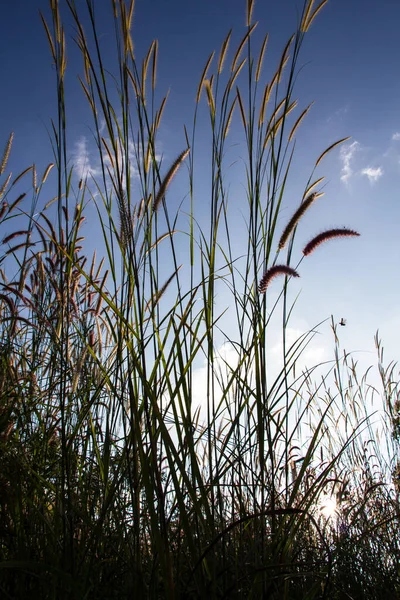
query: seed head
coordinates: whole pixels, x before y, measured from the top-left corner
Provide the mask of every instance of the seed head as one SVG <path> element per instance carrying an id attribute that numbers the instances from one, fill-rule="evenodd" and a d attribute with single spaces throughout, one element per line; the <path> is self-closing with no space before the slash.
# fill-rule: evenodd
<path id="1" fill-rule="evenodd" d="M 261 294 L 265 293 L 268 286 L 271 280 L 276 276 L 281 274 L 295 277 L 299 277 L 299 274 L 292 268 L 286 265 L 275 265 L 266 271 L 260 281 L 258 285 L 258 292 Z"/>
<path id="2" fill-rule="evenodd" d="M 320 234 L 315 237 L 304 247 L 303 252 L 304 256 L 308 256 L 310 254 L 319 246 L 324 242 L 337 237 L 342 237 L 359 236 L 360 234 L 356 231 L 345 228 L 336 228 L 334 229 L 328 230 Z"/>
<path id="3" fill-rule="evenodd" d="M 307 198 L 302 202 L 288 223 L 283 232 L 278 245 L 279 249 L 283 249 L 286 245 L 287 241 L 301 218 L 314 201 L 321 195 L 313 191 L 313 193 L 309 194 Z"/>

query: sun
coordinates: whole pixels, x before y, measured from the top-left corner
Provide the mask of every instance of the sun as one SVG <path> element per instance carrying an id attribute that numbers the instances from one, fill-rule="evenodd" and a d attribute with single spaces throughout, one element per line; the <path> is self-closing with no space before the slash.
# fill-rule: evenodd
<path id="1" fill-rule="evenodd" d="M 338 511 L 338 507 L 335 496 L 330 496 L 326 495 L 321 497 L 319 503 L 320 511 L 326 519 L 332 518 L 336 515 Z"/>

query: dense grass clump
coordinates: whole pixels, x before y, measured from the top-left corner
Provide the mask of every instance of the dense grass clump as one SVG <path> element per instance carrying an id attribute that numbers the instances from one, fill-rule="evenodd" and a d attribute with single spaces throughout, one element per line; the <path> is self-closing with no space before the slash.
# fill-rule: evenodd
<path id="1" fill-rule="evenodd" d="M 290 38 L 268 83 L 260 84 L 268 36 L 258 48 L 254 40 L 253 1 L 247 0 L 247 24 L 242 41 L 230 58 L 230 33 L 217 56 L 211 55 L 200 77 L 192 127 L 182 129 L 182 151 L 165 165 L 158 155 L 157 136 L 167 98 L 157 104 L 155 91 L 158 44 L 154 41 L 141 64 L 134 54 L 131 33 L 134 1 L 111 0 L 110 9 L 115 22 L 118 75 L 108 73 L 96 24 L 95 1 L 51 0 L 49 16 L 42 16 L 57 77 L 58 119 L 52 123 L 54 161 L 39 178 L 33 165 L 13 180 L 5 174 L 13 140 L 10 135 L 1 164 L 0 226 L 12 224 L 13 233 L 3 239 L 0 276 L 0 597 L 5 598 L 77 599 L 318 598 L 399 598 L 399 404 L 395 365 L 384 367 L 382 346 L 377 338 L 384 413 L 379 438 L 370 406 L 376 392 L 358 372 L 349 355 L 341 355 L 336 323 L 332 320 L 336 357 L 318 379 L 314 368 L 300 373 L 296 365 L 314 330 L 290 344 L 286 332 L 293 308 L 289 293 L 293 277 L 301 276 L 301 262 L 325 240 L 360 235 L 352 229 L 329 229 L 308 242 L 296 264 L 294 240 L 300 221 L 321 194 L 313 171 L 286 227 L 281 231 L 281 208 L 294 155 L 295 135 L 310 107 L 297 114 L 293 91 L 300 48 L 307 31 L 326 1 L 306 0 L 297 32 Z M 68 159 L 65 34 L 60 9 L 73 21 L 84 66 L 81 84 L 91 115 L 102 175 L 78 179 Z M 235 119 L 243 129 L 247 199 L 246 236 L 238 246 L 232 242 L 224 146 Z M 196 165 L 199 112 L 207 103 L 210 137 L 209 201 L 199 203 Z M 272 316 L 281 310 L 283 351 L 280 371 L 272 374 L 268 352 Z M 96 211 L 104 256 L 89 255 L 83 233 L 87 210 Z M 176 177 L 187 182 L 181 206 L 173 213 L 168 197 Z M 25 192 L 16 192 L 32 176 L 32 207 L 30 215 L 20 209 Z M 320 155 L 315 166 L 343 140 L 339 140 Z M 201 368 L 202 406 L 196 406 Z M 281 290 L 271 310 L 270 290 Z"/>

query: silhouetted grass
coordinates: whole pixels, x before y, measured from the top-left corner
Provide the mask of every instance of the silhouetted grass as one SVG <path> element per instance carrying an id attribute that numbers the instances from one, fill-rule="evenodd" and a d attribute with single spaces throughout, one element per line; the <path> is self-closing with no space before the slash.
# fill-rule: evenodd
<path id="1" fill-rule="evenodd" d="M 375 393 L 347 354 L 341 356 L 335 322 L 336 358 L 317 383 L 314 369 L 296 374 L 296 365 L 315 330 L 289 344 L 287 330 L 292 309 L 288 294 L 292 276 L 301 275 L 301 257 L 296 264 L 293 242 L 300 221 L 319 196 L 313 172 L 282 234 L 279 217 L 294 154 L 295 134 L 310 107 L 297 114 L 293 91 L 302 39 L 325 2 L 306 1 L 298 30 L 290 39 L 269 82 L 260 84 L 267 36 L 259 49 L 253 39 L 253 1 L 246 2 L 247 27 L 241 45 L 231 53 L 229 33 L 216 62 L 210 57 L 200 78 L 192 128 L 182 131 L 182 152 L 166 165 L 158 158 L 157 137 L 166 99 L 156 105 L 155 90 L 158 43 L 153 43 L 142 62 L 134 56 L 131 32 L 134 2 L 111 0 L 119 59 L 116 80 L 107 72 L 92 0 L 83 6 L 51 0 L 49 18 L 43 18 L 57 75 L 58 119 L 52 123 L 56 196 L 43 207 L 42 192 L 51 164 L 38 183 L 35 165 L 12 181 L 5 174 L 13 136 L 7 143 L 0 169 L 3 178 L 0 226 L 10 220 L 15 233 L 3 239 L 0 302 L 0 593 L 3 598 L 82 599 L 311 598 L 397 598 L 399 594 L 399 402 L 395 366 L 384 367 L 382 346 L 376 339 L 385 408 L 385 440 L 378 438 L 370 414 L 370 397 Z M 64 82 L 67 75 L 65 34 L 59 5 L 69 9 L 84 62 L 81 84 L 90 108 L 102 175 L 78 182 L 69 163 Z M 226 140 L 234 118 L 244 129 L 247 205 L 244 258 L 232 238 L 224 156 Z M 199 197 L 196 171 L 198 110 L 207 102 L 210 126 L 209 202 Z M 105 257 L 87 256 L 82 226 L 89 201 L 96 208 Z M 268 354 L 271 314 L 282 311 L 283 367 L 273 375 Z M 13 191 L 32 174 L 32 214 L 23 213 Z M 175 175 L 188 182 L 183 206 L 174 211 L 168 199 Z M 305 245 L 305 256 L 328 238 L 359 234 L 351 229 L 329 229 Z M 194 403 L 197 370 L 205 357 L 201 411 Z M 228 296 L 230 330 L 223 329 L 223 311 L 216 299 L 222 289 Z M 336 499 L 336 514 L 328 518 L 320 508 L 326 498 Z M 267 303 L 271 288 L 282 290 L 271 310 Z M 229 344 L 235 358 L 223 359 L 222 344 Z M 315 165 L 339 144 L 339 140 L 322 153 Z M 182 233 L 182 213 L 188 215 L 186 232 Z"/>

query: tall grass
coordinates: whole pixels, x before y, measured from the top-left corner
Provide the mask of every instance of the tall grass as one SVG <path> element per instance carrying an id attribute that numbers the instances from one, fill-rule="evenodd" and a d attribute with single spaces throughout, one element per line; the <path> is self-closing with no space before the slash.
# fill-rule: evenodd
<path id="1" fill-rule="evenodd" d="M 396 598 L 400 592 L 398 527 L 399 517 L 399 412 L 395 366 L 384 367 L 382 346 L 377 339 L 386 421 L 386 449 L 377 435 L 369 408 L 375 393 L 347 354 L 342 355 L 334 321 L 335 358 L 318 383 L 314 369 L 298 372 L 297 364 L 315 329 L 290 344 L 286 331 L 295 304 L 290 299 L 291 278 L 301 275 L 301 260 L 331 238 L 359 235 L 350 229 L 330 229 L 304 245 L 304 257 L 296 257 L 293 241 L 300 221 L 320 195 L 313 171 L 286 227 L 281 231 L 281 210 L 293 160 L 296 132 L 310 107 L 299 111 L 293 95 L 300 48 L 311 24 L 325 3 L 305 2 L 298 30 L 288 41 L 270 81 L 261 84 L 267 35 L 259 49 L 254 39 L 253 0 L 246 1 L 246 29 L 239 47 L 230 51 L 231 34 L 224 40 L 219 55 L 211 55 L 200 77 L 192 126 L 182 130 L 182 153 L 165 161 L 158 157 L 158 132 L 168 97 L 156 102 L 157 41 L 141 61 L 135 55 L 131 34 L 134 1 L 111 0 L 119 67 L 113 75 L 106 69 L 93 1 L 51 0 L 49 14 L 42 17 L 56 71 L 58 117 L 51 125 L 57 188 L 54 201 L 42 206 L 42 193 L 51 165 L 38 183 L 35 165 L 2 186 L 1 224 L 11 221 L 15 233 L 3 240 L 0 300 L 1 319 L 0 374 L 0 590 L 3 598 L 308 598 Z M 80 82 L 90 110 L 102 176 L 78 180 L 69 159 L 66 41 L 60 9 L 69 9 L 84 67 Z M 232 240 L 225 158 L 226 144 L 233 121 L 243 128 L 247 206 L 244 247 Z M 196 164 L 199 120 L 205 105 L 208 112 L 210 146 L 209 203 L 199 199 Z M 88 256 L 82 229 L 88 204 L 95 208 L 105 257 Z M 276 375 L 269 364 L 271 317 L 281 313 L 283 362 Z M 32 174 L 32 209 L 28 216 L 12 194 Z M 178 210 L 171 209 L 170 196 L 175 176 L 187 181 L 187 194 Z M 328 519 L 320 505 L 332 496 L 337 500 L 336 514 Z M 201 409 L 194 402 L 199 392 L 198 369 L 204 362 Z M 10 136 L 0 170 L 4 178 L 12 141 Z M 315 167 L 344 140 L 338 140 L 318 157 Z M 271 288 L 281 290 L 276 301 L 268 303 Z M 229 360 L 220 349 L 230 347 Z"/>

